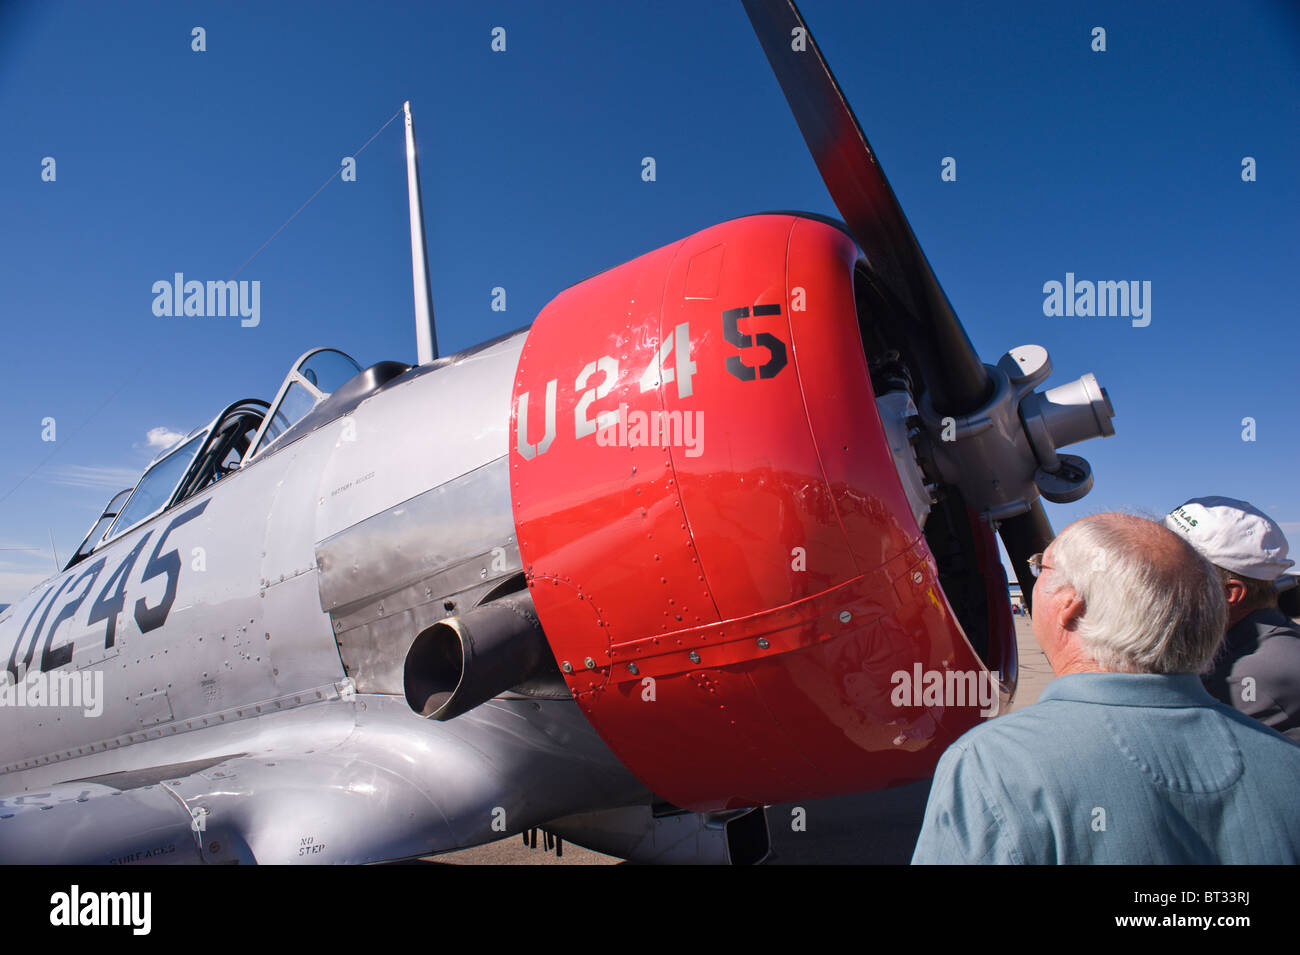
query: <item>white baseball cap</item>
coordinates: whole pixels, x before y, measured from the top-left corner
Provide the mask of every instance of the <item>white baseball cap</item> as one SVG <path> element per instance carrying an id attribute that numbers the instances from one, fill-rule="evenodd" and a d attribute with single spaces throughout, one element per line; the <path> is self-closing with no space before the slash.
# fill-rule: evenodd
<path id="1" fill-rule="evenodd" d="M 1165 526 L 1184 537 L 1210 562 L 1226 570 L 1257 580 L 1274 581 L 1295 563 L 1287 557 L 1288 543 L 1280 526 L 1256 507 L 1246 502 L 1226 497 L 1208 496 L 1192 499 L 1174 509 L 1164 520 Z"/>

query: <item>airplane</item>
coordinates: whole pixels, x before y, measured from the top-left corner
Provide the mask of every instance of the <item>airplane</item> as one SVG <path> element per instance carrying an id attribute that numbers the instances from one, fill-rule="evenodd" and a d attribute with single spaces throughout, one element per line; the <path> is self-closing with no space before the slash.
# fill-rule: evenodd
<path id="1" fill-rule="evenodd" d="M 1092 375 L 1040 392 L 1052 363 L 1039 345 L 1016 346 L 990 365 L 976 355 L 806 23 L 790 0 L 742 2 L 843 221 L 800 212 L 759 213 L 709 227 L 564 289 L 527 326 L 452 355 L 438 356 L 429 291 L 413 122 L 405 110 L 418 361 L 361 365 L 337 349 L 313 348 L 294 361 L 272 400 L 237 399 L 152 462 L 135 486 L 114 495 L 64 568 L 0 615 L 0 863 L 379 863 L 421 858 L 535 832 L 637 862 L 755 864 L 770 854 L 765 805 L 860 792 L 927 778 L 947 744 L 1012 700 L 1018 675 L 1014 632 L 998 533 L 1028 601 L 1033 589 L 1028 559 L 1054 536 L 1041 502 L 1077 501 L 1093 484 L 1090 465 L 1060 448 L 1113 432 L 1111 399 Z M 933 675 L 944 688 L 990 686 L 995 702 L 929 696 Z M 926 679 L 927 694 L 898 701 L 899 673 Z"/>

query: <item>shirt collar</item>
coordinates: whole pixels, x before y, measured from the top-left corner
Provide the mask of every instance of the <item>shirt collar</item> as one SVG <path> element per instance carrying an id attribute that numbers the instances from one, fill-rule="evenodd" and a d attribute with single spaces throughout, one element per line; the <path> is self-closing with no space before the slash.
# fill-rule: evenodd
<path id="1" fill-rule="evenodd" d="M 1239 628 L 1243 631 L 1248 631 L 1253 634 L 1260 633 L 1272 628 L 1279 627 L 1293 630 L 1295 626 L 1291 620 L 1281 613 L 1277 607 L 1270 607 L 1253 611 L 1241 620 L 1230 630 L 1234 631 Z"/>
<path id="2" fill-rule="evenodd" d="M 1053 680 L 1040 692 L 1038 702 L 1052 699 L 1103 704 L 1154 707 L 1212 706 L 1217 702 L 1204 688 L 1198 675 L 1185 673 L 1169 674 L 1084 673 L 1064 675 Z"/>
<path id="3" fill-rule="evenodd" d="M 1238 656 L 1257 649 L 1262 639 L 1278 628 L 1295 633 L 1295 625 L 1276 608 L 1264 608 L 1252 612 L 1228 630 L 1220 652 Z"/>

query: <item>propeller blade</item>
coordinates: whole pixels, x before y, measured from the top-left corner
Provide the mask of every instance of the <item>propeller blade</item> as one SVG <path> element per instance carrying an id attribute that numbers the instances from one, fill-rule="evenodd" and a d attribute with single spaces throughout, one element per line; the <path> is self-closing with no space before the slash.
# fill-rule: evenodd
<path id="1" fill-rule="evenodd" d="M 1032 613 L 1032 598 L 1035 579 L 1028 564 L 1028 557 L 1036 553 L 1044 552 L 1055 536 L 1040 500 L 1035 500 L 1029 512 L 999 522 L 999 531 L 1021 589 L 1026 608 Z"/>
<path id="2" fill-rule="evenodd" d="M 912 322 L 900 328 L 920 369 L 933 409 L 940 414 L 964 415 L 980 408 L 988 397 L 990 378 L 936 277 L 860 125 L 793 0 L 741 0 L 834 203 L 876 276 L 883 296 L 905 312 Z M 1055 535 L 1041 503 L 1036 499 L 1027 513 L 1001 521 L 998 527 L 1028 608 L 1032 609 L 1033 578 L 1027 557 L 1045 550 Z"/>
<path id="3" fill-rule="evenodd" d="M 892 295 L 920 326 L 909 334 L 934 407 L 938 413 L 960 415 L 978 409 L 989 391 L 989 377 L 933 272 L 861 128 L 793 0 L 741 0 L 834 203 L 873 270 Z"/>

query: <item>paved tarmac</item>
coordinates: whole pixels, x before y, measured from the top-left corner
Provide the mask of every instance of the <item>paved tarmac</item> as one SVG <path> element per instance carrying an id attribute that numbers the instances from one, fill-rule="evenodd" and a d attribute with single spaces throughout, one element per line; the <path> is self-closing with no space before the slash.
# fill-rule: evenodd
<path id="1" fill-rule="evenodd" d="M 907 864 L 921 827 L 930 781 L 926 781 L 883 791 L 798 803 L 805 811 L 805 831 L 795 832 L 790 828 L 794 803 L 771 806 L 767 812 L 773 850 L 767 864 Z M 561 859 L 543 849 L 540 837 L 537 850 L 526 847 L 519 835 L 492 844 L 441 855 L 432 860 L 443 864 L 480 865 L 595 865 L 620 864 L 622 860 L 565 842 Z M 1049 665 L 1033 637 L 1029 618 L 1015 617 L 1021 674 L 1011 710 L 1032 704 L 1052 677 Z"/>

